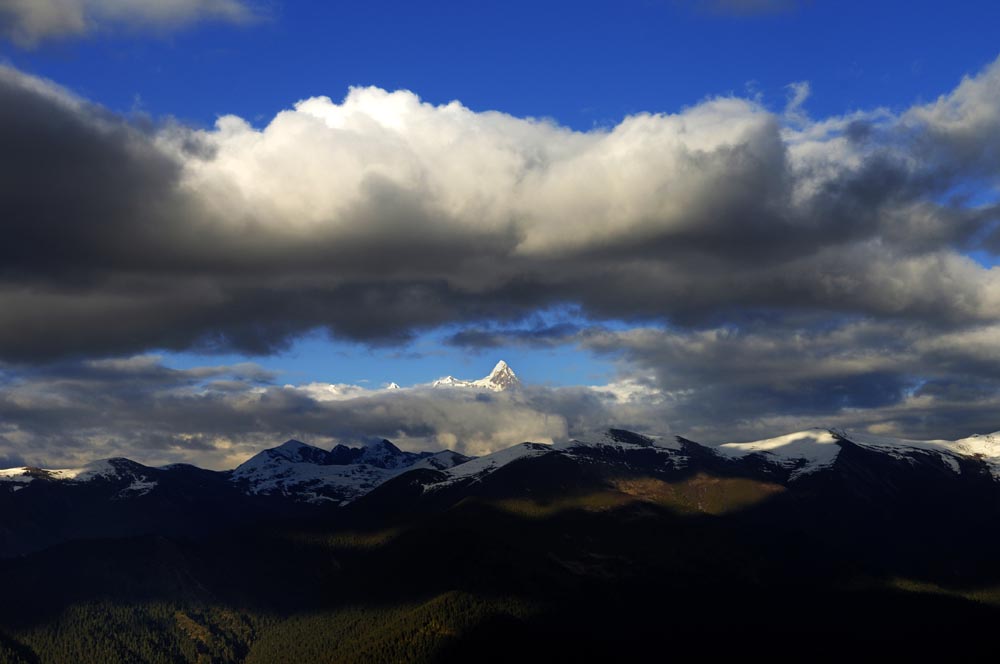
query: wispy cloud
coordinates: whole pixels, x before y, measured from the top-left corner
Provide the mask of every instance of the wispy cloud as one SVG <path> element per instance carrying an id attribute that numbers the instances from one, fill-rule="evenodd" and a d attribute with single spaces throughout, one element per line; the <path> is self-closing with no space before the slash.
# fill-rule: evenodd
<path id="1" fill-rule="evenodd" d="M 781 13 L 791 11 L 809 3 L 809 0 L 696 0 L 696 4 L 702 9 L 717 14 L 735 16 L 751 16 Z"/>
<path id="2" fill-rule="evenodd" d="M 221 21 L 233 23 L 243 23 L 253 20 L 257 14 L 245 0 L 0 0 L 0 35 L 21 46 L 32 47 L 43 41 L 84 37 L 95 32 L 117 29 L 156 31 L 173 31 L 203 21 Z"/>

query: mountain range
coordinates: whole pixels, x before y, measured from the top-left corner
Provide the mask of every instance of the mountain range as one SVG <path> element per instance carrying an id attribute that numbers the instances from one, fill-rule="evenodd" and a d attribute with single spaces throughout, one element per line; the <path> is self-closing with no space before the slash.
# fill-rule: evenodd
<path id="1" fill-rule="evenodd" d="M 611 429 L 592 439 L 553 444 L 527 442 L 477 458 L 451 451 L 409 452 L 384 439 L 355 447 L 339 444 L 329 451 L 295 440 L 262 451 L 230 471 L 210 471 L 186 464 L 152 467 L 124 458 L 106 459 L 73 469 L 13 468 L 0 470 L 0 555 L 16 555 L 80 537 L 119 536 L 151 532 L 196 532 L 231 522 L 237 526 L 257 514 L 282 515 L 348 506 L 376 491 L 381 499 L 399 486 L 409 487 L 408 498 L 399 500 L 399 509 L 453 495 L 455 502 L 496 482 L 491 477 L 511 466 L 606 466 L 610 472 L 631 472 L 636 469 L 666 479 L 699 471 L 758 478 L 789 488 L 841 475 L 861 455 L 872 469 L 892 464 L 897 476 L 934 471 L 941 481 L 961 486 L 981 483 L 1000 498 L 1000 434 L 979 435 L 956 441 L 913 441 L 833 429 L 814 429 L 754 442 L 706 445 L 684 438 L 658 439 L 619 429 Z M 540 486 L 533 491 L 559 493 L 561 474 L 551 476 L 552 487 Z"/>
<path id="2" fill-rule="evenodd" d="M 893 657 L 965 660 L 990 656 L 990 634 L 1000 616 L 1000 433 L 951 441 L 911 441 L 840 429 L 812 429 L 758 441 L 714 445 L 611 428 L 602 433 L 556 444 L 525 442 L 476 458 L 449 451 L 411 452 L 383 439 L 325 450 L 294 439 L 262 451 L 230 471 L 212 471 L 185 464 L 151 467 L 118 457 L 71 469 L 13 468 L 0 471 L 0 589 L 0 662 L 376 662 L 641 661 L 671 657 L 763 657 L 781 660 Z M 512 389 L 503 364 L 495 382 L 457 381 L 443 389 Z"/>

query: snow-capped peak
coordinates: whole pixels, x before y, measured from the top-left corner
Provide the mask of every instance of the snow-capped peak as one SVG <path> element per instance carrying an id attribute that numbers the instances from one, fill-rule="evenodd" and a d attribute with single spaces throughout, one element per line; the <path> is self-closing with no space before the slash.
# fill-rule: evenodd
<path id="1" fill-rule="evenodd" d="M 273 449 L 283 450 L 289 452 L 294 452 L 311 446 L 295 439 L 290 439 Z"/>
<path id="2" fill-rule="evenodd" d="M 461 454 L 450 450 L 445 450 L 429 456 L 410 466 L 409 469 L 417 469 L 446 470 L 466 462 L 470 460 L 470 457 Z"/>
<path id="3" fill-rule="evenodd" d="M 323 463 L 328 453 L 320 448 L 310 445 L 294 439 L 291 439 L 278 446 L 264 451 L 262 454 L 270 458 L 280 457 L 292 462 L 300 462 Z"/>
<path id="4" fill-rule="evenodd" d="M 368 441 L 363 447 L 349 447 L 339 443 L 330 452 L 292 439 L 277 447 L 262 451 L 236 468 L 230 478 L 249 494 L 277 494 L 315 503 L 332 501 L 342 503 L 363 495 L 383 482 L 412 468 L 440 470 L 453 468 L 470 458 L 447 450 L 436 454 L 404 452 L 387 439 Z"/>
<path id="5" fill-rule="evenodd" d="M 560 450 L 573 451 L 577 449 L 598 447 L 609 448 L 615 448 L 625 450 L 639 448 L 656 448 L 660 450 L 677 450 L 681 446 L 677 443 L 657 437 L 651 437 L 623 429 L 611 428 L 601 432 L 595 432 L 584 439 L 575 439 L 565 442 L 556 442 L 553 447 Z"/>
<path id="6" fill-rule="evenodd" d="M 477 380 L 468 380 L 458 379 L 450 375 L 432 382 L 432 387 L 450 387 L 469 388 L 499 392 L 520 386 L 520 382 L 515 373 L 505 361 L 500 360 L 488 376 Z"/>
<path id="7" fill-rule="evenodd" d="M 399 390 L 402 388 L 395 382 L 391 382 L 386 386 L 385 390 Z"/>
<path id="8" fill-rule="evenodd" d="M 364 446 L 358 459 L 358 463 L 369 464 L 377 467 L 386 468 L 395 468 L 407 465 L 408 460 L 400 449 L 391 442 L 383 438 L 382 440 L 371 442 Z"/>
<path id="9" fill-rule="evenodd" d="M 476 382 L 486 382 L 493 389 L 500 391 L 517 386 L 520 382 L 515 373 L 505 361 L 500 360 L 489 375 L 489 376 Z"/>

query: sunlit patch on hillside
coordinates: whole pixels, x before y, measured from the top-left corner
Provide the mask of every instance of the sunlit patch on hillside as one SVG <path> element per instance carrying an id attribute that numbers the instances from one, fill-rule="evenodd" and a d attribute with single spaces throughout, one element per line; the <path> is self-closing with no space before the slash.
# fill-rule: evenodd
<path id="1" fill-rule="evenodd" d="M 646 503 L 669 509 L 681 514 L 698 514 L 721 515 L 750 507 L 786 490 L 781 485 L 744 478 L 726 478 L 700 473 L 693 477 L 679 482 L 669 482 L 651 477 L 614 478 L 610 481 L 606 490 L 599 490 L 584 494 L 569 495 L 551 500 L 540 500 L 532 498 L 509 498 L 490 503 L 507 512 L 530 518 L 546 518 L 571 510 L 594 512 L 607 511 L 638 503 Z"/>

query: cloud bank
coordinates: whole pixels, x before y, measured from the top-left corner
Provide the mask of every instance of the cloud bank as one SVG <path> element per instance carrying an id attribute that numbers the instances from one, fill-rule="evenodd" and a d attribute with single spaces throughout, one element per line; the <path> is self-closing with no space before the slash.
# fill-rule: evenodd
<path id="1" fill-rule="evenodd" d="M 616 423 L 612 410 L 617 399 L 609 393 L 580 388 L 531 387 L 513 392 L 483 394 L 467 388 L 437 388 L 426 386 L 390 390 L 331 384 L 282 385 L 269 373 L 252 364 L 172 370 L 156 356 L 136 356 L 131 358 L 64 363 L 0 378 L 0 457 L 47 467 L 73 466 L 97 458 L 125 455 L 151 464 L 184 461 L 221 469 L 233 467 L 256 452 L 293 436 L 327 447 L 339 442 L 354 444 L 372 438 L 389 437 L 403 447 L 417 450 L 449 448 L 478 456 L 523 441 L 554 442 Z"/>
<path id="2" fill-rule="evenodd" d="M 830 329 L 776 329 L 768 325 L 683 331 L 646 328 L 619 330 L 592 327 L 558 336 L 516 335 L 501 344 L 570 345 L 620 361 L 620 379 L 605 385 L 562 387 L 527 385 L 517 391 L 482 393 L 466 388 L 437 388 L 426 385 L 391 390 L 330 383 L 283 384 L 279 376 L 252 364 L 172 369 L 155 356 L 64 362 L 0 375 L 0 458 L 11 464 L 69 468 L 99 457 L 128 456 L 150 464 L 189 462 L 220 469 L 233 467 L 261 449 L 292 437 L 329 447 L 386 437 L 411 450 L 450 448 L 477 456 L 524 441 L 551 442 L 587 437 L 613 426 L 664 436 L 681 435 L 708 443 L 751 440 L 815 426 L 861 428 L 877 433 L 927 439 L 955 439 L 995 429 L 1000 403 L 1000 327 L 995 325 L 941 335 L 921 327 L 903 331 L 878 322 L 852 322 Z"/>
<path id="3" fill-rule="evenodd" d="M 0 35 L 21 46 L 32 47 L 45 40 L 82 37 L 99 30 L 119 28 L 159 31 L 175 30 L 202 21 L 219 21 L 241 23 L 253 20 L 254 12 L 243 0 L 0 0 Z"/>
<path id="4" fill-rule="evenodd" d="M 272 386 L 190 393 L 138 391 L 177 421 L 203 422 L 204 430 L 136 427 L 152 440 L 198 440 L 243 432 L 246 441 L 294 430 L 323 435 L 378 435 L 451 445 L 474 453 L 527 438 L 568 436 L 596 421 L 716 438 L 822 417 L 821 423 L 862 422 L 880 430 L 947 437 L 995 427 L 1000 285 L 997 187 L 1000 174 L 1000 63 L 995 62 L 930 103 L 895 111 L 880 108 L 813 120 L 804 82 L 791 87 L 789 107 L 778 113 L 749 98 L 713 97 L 675 113 L 631 115 L 614 126 L 581 133 L 548 121 L 423 102 L 411 92 L 355 87 L 339 102 L 323 96 L 304 99 L 261 126 L 225 115 L 210 129 L 129 120 L 88 102 L 56 85 L 7 67 L 0 72 L 0 353 L 22 391 L 49 366 L 85 366 L 96 357 L 125 357 L 157 348 L 269 353 L 311 329 L 371 344 L 396 344 L 443 325 L 457 327 L 456 345 L 571 344 L 620 362 L 621 381 L 601 389 L 535 390 L 529 402 L 495 404 L 361 393 L 351 402 L 318 399 L 310 390 Z M 24 455 L 45 410 L 22 400 L 5 411 L 10 454 Z M 90 393 L 48 384 L 35 395 L 64 395 L 49 408 L 50 421 L 66 423 L 101 410 Z M 582 324 L 550 329 L 526 325 L 538 311 L 556 307 L 578 310 Z M 148 422 L 150 404 L 130 404 Z M 604 323 L 628 320 L 631 331 Z"/>
<path id="5" fill-rule="evenodd" d="M 1000 152 L 1000 65 L 995 63 L 935 102 L 898 114 L 876 111 L 791 125 L 751 100 L 714 98 L 675 114 L 635 114 L 610 129 L 578 132 L 544 121 L 423 103 L 413 94 L 358 87 L 339 104 L 321 96 L 302 101 L 260 129 L 230 115 L 205 132 L 174 124 L 141 128 L 48 83 L 9 69 L 0 70 L 0 130 L 5 154 L 0 167 L 0 208 L 6 241 L 0 249 L 0 357 L 11 361 L 201 346 L 266 353 L 302 331 L 322 327 L 343 338 L 390 343 L 443 323 L 518 319 L 542 307 L 570 303 L 592 318 L 656 319 L 691 326 L 753 310 L 857 315 L 947 325 L 981 325 L 1000 316 L 1000 271 L 985 268 L 965 255 L 968 249 L 996 250 L 997 203 L 968 200 L 957 189 L 974 179 L 994 193 Z"/>

